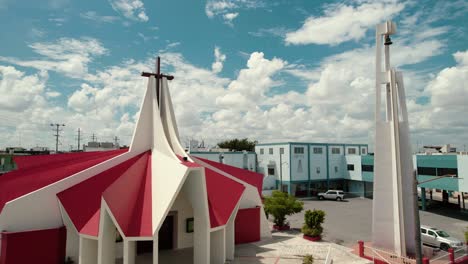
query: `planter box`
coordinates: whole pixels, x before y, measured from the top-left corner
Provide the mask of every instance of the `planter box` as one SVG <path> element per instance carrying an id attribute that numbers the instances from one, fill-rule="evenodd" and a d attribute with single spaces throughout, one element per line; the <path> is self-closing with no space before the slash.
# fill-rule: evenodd
<path id="1" fill-rule="evenodd" d="M 273 225 L 273 229 L 276 230 L 281 231 L 290 230 L 290 226 L 288 225 L 281 226 Z"/>
<path id="2" fill-rule="evenodd" d="M 321 240 L 321 236 L 313 236 L 315 237 L 309 236 L 304 234 L 303 237 L 304 239 L 315 242 L 315 241 L 319 241 Z"/>

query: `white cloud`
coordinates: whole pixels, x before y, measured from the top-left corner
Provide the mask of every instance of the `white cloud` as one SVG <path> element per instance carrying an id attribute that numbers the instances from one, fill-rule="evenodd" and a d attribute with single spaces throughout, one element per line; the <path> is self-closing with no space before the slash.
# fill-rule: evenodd
<path id="1" fill-rule="evenodd" d="M 140 0 L 109 0 L 110 3 L 113 9 L 127 18 L 136 21 L 145 22 L 149 20 L 149 19 L 146 13 L 143 2 Z"/>
<path id="2" fill-rule="evenodd" d="M 210 18 L 217 16 L 221 16 L 226 24 L 233 26 L 232 21 L 239 15 L 239 11 L 249 9 L 264 7 L 265 3 L 261 0 L 207 0 L 205 7 L 205 11 L 206 15 Z"/>
<path id="3" fill-rule="evenodd" d="M 112 23 L 118 20 L 119 18 L 115 16 L 105 16 L 99 15 L 94 11 L 88 11 L 84 13 L 80 13 L 80 17 L 97 22 L 102 23 Z"/>
<path id="4" fill-rule="evenodd" d="M 36 98 L 41 95 L 45 88 L 45 82 L 48 78 L 46 71 L 35 75 L 25 76 L 24 72 L 19 71 L 13 67 L 9 66 L 0 66 L 0 95 L 1 93 L 0 101 L 1 109 L 18 111 L 26 108 L 32 104 Z"/>
<path id="5" fill-rule="evenodd" d="M 233 25 L 232 22 L 234 19 L 238 17 L 239 13 L 235 12 L 236 13 L 227 13 L 223 15 L 223 17 L 226 23 L 232 26 Z"/>
<path id="6" fill-rule="evenodd" d="M 88 72 L 88 64 L 92 61 L 95 56 L 99 56 L 107 53 L 107 51 L 97 39 L 89 38 L 74 39 L 72 38 L 61 38 L 54 42 L 37 42 L 28 46 L 36 53 L 43 56 L 43 59 L 31 60 L 23 60 L 15 58 L 4 57 L 0 57 L 0 61 L 3 61 L 25 67 L 30 67 L 42 70 L 50 70 L 58 72 L 74 78 L 84 78 Z"/>
<path id="7" fill-rule="evenodd" d="M 222 53 L 221 52 L 220 48 L 216 46 L 214 50 L 215 60 L 212 65 L 212 70 L 214 73 L 218 73 L 222 71 L 223 67 L 223 63 L 226 59 L 226 55 Z"/>
<path id="8" fill-rule="evenodd" d="M 348 41 L 353 40 L 357 41 L 364 37 L 367 30 L 381 21 L 389 19 L 402 10 L 405 5 L 395 0 L 390 0 L 374 1 L 365 0 L 361 1 L 357 1 L 357 6 L 343 4 L 329 5 L 324 11 L 324 15 L 320 17 L 308 17 L 300 29 L 287 33 L 285 39 L 286 44 L 302 45 L 309 44 L 323 44 L 336 45 Z"/>

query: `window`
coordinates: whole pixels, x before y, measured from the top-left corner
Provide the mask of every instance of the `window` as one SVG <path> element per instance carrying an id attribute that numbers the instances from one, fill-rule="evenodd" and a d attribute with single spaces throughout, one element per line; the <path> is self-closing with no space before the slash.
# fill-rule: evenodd
<path id="1" fill-rule="evenodd" d="M 356 149 L 354 148 L 349 148 L 348 150 L 348 154 L 356 154 Z"/>
<path id="2" fill-rule="evenodd" d="M 284 154 L 284 148 L 280 148 L 280 154 Z"/>
<path id="3" fill-rule="evenodd" d="M 364 148 L 361 149 L 361 154 L 364 155 L 366 154 L 366 149 Z"/>
<path id="4" fill-rule="evenodd" d="M 434 232 L 430 230 L 428 230 L 428 235 L 433 236 L 437 235 L 434 233 L 436 232 Z"/>
<path id="5" fill-rule="evenodd" d="M 347 164 L 347 170 L 350 171 L 354 171 L 354 164 Z"/>
<path id="6" fill-rule="evenodd" d="M 268 176 L 274 176 L 275 174 L 275 169 L 273 168 L 268 168 Z"/>
<path id="7" fill-rule="evenodd" d="M 440 176 L 449 175 L 454 175 L 454 177 L 457 177 L 458 173 L 458 169 L 456 168 L 443 168 L 423 167 L 418 167 L 418 175 Z"/>
<path id="8" fill-rule="evenodd" d="M 263 155 L 264 153 L 264 149 L 262 148 L 260 148 L 260 155 Z"/>
<path id="9" fill-rule="evenodd" d="M 320 167 L 316 167 L 316 173 L 319 174 L 320 174 Z"/>
<path id="10" fill-rule="evenodd" d="M 294 154 L 304 154 L 304 148 L 302 147 L 294 147 Z"/>
<path id="11" fill-rule="evenodd" d="M 338 173 L 338 166 L 335 166 L 334 169 L 335 173 Z"/>
<path id="12" fill-rule="evenodd" d="M 418 175 L 424 175 L 437 176 L 437 172 L 436 168 L 426 167 L 418 167 L 417 169 Z"/>
<path id="13" fill-rule="evenodd" d="M 334 191 L 330 191 L 326 193 L 328 194 L 332 194 L 332 195 L 337 193 Z"/>
<path id="14" fill-rule="evenodd" d="M 374 170 L 374 166 L 372 165 L 362 165 L 362 171 L 371 172 L 375 171 Z"/>
<path id="15" fill-rule="evenodd" d="M 269 148 L 269 154 L 272 155 L 273 153 L 273 148 Z"/>
<path id="16" fill-rule="evenodd" d="M 426 229 L 422 228 L 421 227 L 421 232 L 422 234 L 426 234 L 427 233 Z"/>
<path id="17" fill-rule="evenodd" d="M 437 172 L 438 176 L 451 175 L 456 175 L 453 177 L 458 177 L 458 169 L 456 168 L 437 168 Z"/>
<path id="18" fill-rule="evenodd" d="M 336 147 L 333 147 L 332 150 L 331 148 L 332 154 L 340 154 L 340 148 Z"/>
<path id="19" fill-rule="evenodd" d="M 322 154 L 323 152 L 323 148 L 319 147 L 314 147 L 313 149 L 313 153 L 316 154 Z"/>

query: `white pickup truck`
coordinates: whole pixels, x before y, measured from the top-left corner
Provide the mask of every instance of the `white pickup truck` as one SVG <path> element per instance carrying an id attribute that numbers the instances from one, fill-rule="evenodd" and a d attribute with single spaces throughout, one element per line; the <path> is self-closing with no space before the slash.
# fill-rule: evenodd
<path id="1" fill-rule="evenodd" d="M 323 193 L 318 193 L 318 197 L 320 200 L 327 199 L 341 201 L 344 199 L 344 194 L 342 190 L 328 190 L 327 192 Z"/>

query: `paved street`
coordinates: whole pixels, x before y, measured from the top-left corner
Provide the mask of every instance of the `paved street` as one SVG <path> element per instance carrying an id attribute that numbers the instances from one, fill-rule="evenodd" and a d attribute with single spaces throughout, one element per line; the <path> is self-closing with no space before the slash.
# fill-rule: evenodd
<path id="1" fill-rule="evenodd" d="M 371 241 L 372 223 L 372 199 L 352 198 L 342 202 L 332 201 L 304 200 L 304 210 L 299 214 L 288 217 L 288 220 L 292 228 L 301 228 L 304 220 L 304 212 L 307 209 L 320 209 L 326 211 L 326 216 L 324 226 L 324 240 L 350 247 L 354 246 L 357 240 Z M 444 230 L 453 236 L 464 241 L 463 231 L 468 227 L 468 213 L 462 213 L 451 210 L 434 209 L 434 211 L 428 212 L 420 212 L 421 220 L 421 224 L 430 225 Z"/>

